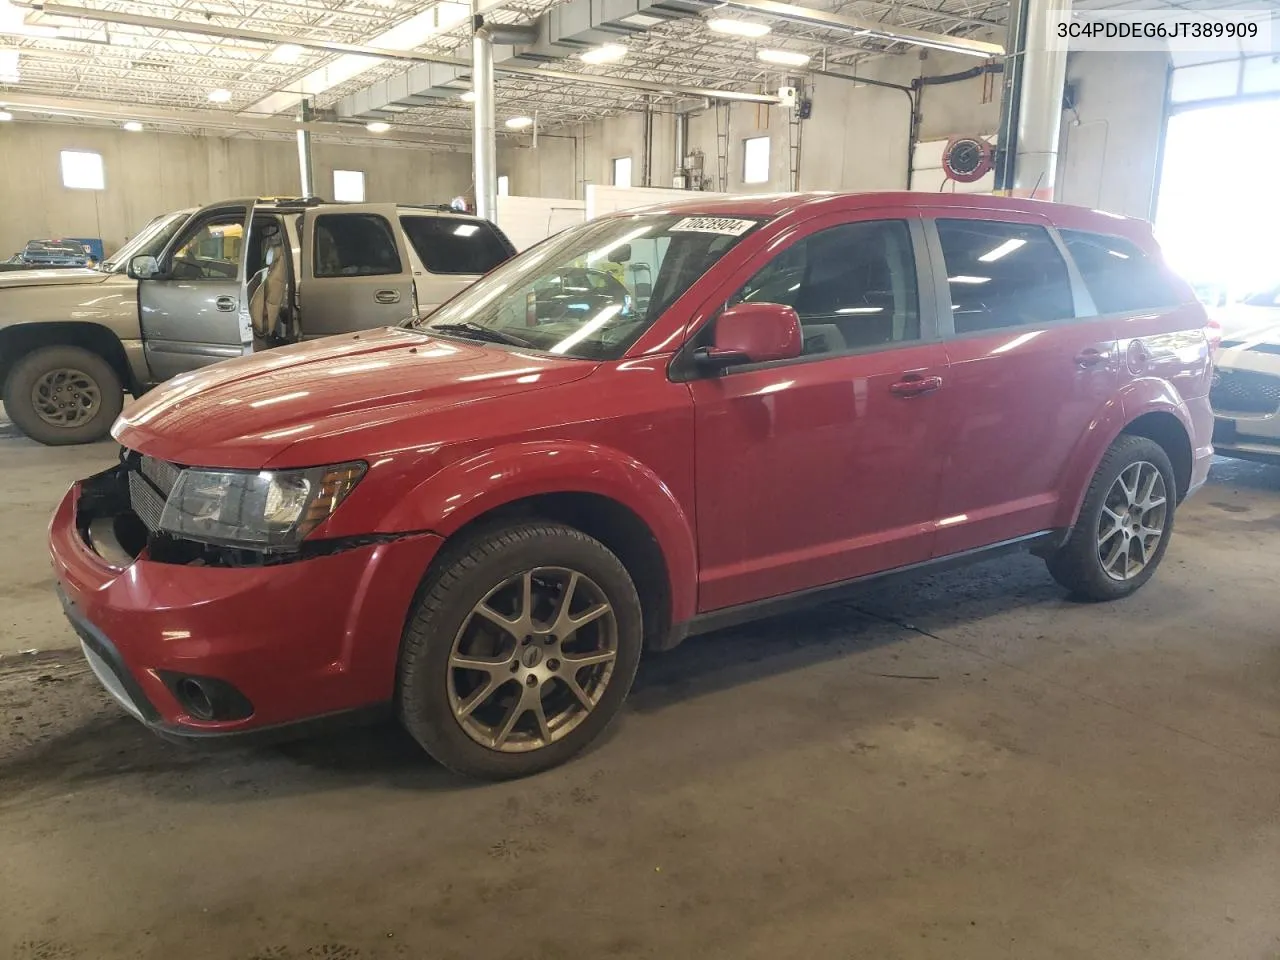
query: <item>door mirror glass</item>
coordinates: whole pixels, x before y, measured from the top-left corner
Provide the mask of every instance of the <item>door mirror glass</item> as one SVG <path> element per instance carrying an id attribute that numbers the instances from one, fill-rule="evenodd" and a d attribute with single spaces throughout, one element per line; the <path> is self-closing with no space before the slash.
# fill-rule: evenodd
<path id="1" fill-rule="evenodd" d="M 713 346 L 701 348 L 695 355 L 699 363 L 720 367 L 733 365 L 774 361 L 799 357 L 804 352 L 798 315 L 792 307 L 780 304 L 764 302 L 760 303 L 742 303 L 726 309 L 716 321 Z"/>
<path id="2" fill-rule="evenodd" d="M 129 263 L 129 274 L 132 278 L 142 280 L 155 278 L 160 272 L 157 258 L 149 255 L 139 255 L 132 258 Z"/>

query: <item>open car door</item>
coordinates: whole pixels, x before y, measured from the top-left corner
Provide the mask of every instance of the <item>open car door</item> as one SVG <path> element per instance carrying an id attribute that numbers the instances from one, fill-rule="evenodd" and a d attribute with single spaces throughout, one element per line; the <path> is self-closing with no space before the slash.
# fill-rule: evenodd
<path id="1" fill-rule="evenodd" d="M 193 213 L 158 259 L 156 274 L 139 278 L 138 294 L 145 353 L 153 378 L 159 382 L 210 363 L 242 355 L 251 345 L 251 333 L 246 337 L 248 310 L 244 299 L 246 239 L 253 216 L 253 199 L 223 201 Z"/>
<path id="2" fill-rule="evenodd" d="M 344 205 L 309 208 L 303 215 L 299 299 L 301 332 L 306 339 L 350 331 L 393 325 L 416 313 L 412 267 L 393 204 Z"/>

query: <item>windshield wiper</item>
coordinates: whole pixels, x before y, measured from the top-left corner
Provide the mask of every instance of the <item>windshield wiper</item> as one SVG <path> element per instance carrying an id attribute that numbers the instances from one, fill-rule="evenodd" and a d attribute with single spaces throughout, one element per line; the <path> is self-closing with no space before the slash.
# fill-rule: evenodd
<path id="1" fill-rule="evenodd" d="M 471 321 L 431 324 L 417 329 L 424 332 L 441 331 L 448 333 L 456 333 L 468 338 L 478 340 L 528 348 L 534 346 L 531 342 L 515 335 L 481 325 Z"/>

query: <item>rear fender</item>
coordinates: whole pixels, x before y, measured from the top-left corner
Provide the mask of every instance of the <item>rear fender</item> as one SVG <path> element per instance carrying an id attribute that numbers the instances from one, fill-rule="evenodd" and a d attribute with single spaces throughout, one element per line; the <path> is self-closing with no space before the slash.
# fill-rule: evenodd
<path id="1" fill-rule="evenodd" d="M 663 555 L 669 576 L 672 621 L 677 623 L 694 616 L 697 578 L 695 541 L 692 523 L 668 486 L 648 467 L 616 449 L 600 445 L 555 441 L 536 441 L 504 445 L 445 467 L 400 499 L 379 525 L 381 532 L 429 530 L 447 537 L 487 513 L 528 498 L 546 494 L 589 493 L 608 498 L 630 509 L 651 531 Z"/>
<path id="2" fill-rule="evenodd" d="M 1143 378 L 1131 381 L 1106 402 L 1079 441 L 1069 461 L 1054 527 L 1064 529 L 1073 526 L 1079 514 L 1090 482 L 1106 451 L 1133 421 L 1144 415 L 1158 412 L 1170 414 L 1178 420 L 1189 438 L 1195 437 L 1191 415 L 1184 401 L 1167 381 L 1155 378 Z"/>

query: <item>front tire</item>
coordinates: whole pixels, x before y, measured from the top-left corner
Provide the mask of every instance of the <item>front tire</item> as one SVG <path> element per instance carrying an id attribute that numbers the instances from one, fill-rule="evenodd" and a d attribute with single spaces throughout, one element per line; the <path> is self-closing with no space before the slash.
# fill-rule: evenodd
<path id="1" fill-rule="evenodd" d="M 450 546 L 424 587 L 405 632 L 400 659 L 397 695 L 399 716 L 410 733 L 438 762 L 459 773 L 483 779 L 504 780 L 530 775 L 562 763 L 594 741 L 617 714 L 633 680 L 641 653 L 643 629 L 640 600 L 629 574 L 617 557 L 598 541 L 573 528 L 549 522 L 531 522 L 478 534 Z"/>
<path id="2" fill-rule="evenodd" d="M 14 365 L 4 383 L 3 399 L 8 415 L 25 435 L 45 445 L 65 445 L 89 443 L 105 438 L 123 408 L 123 388 L 120 378 L 108 362 L 98 355 L 79 347 L 61 345 L 39 348 L 23 356 Z"/>
<path id="3" fill-rule="evenodd" d="M 1105 453 L 1089 487 L 1078 519 L 1063 547 L 1046 560 L 1051 575 L 1077 599 L 1093 602 L 1112 600 L 1127 596 L 1142 587 L 1154 574 L 1165 553 L 1173 528 L 1177 489 L 1171 462 L 1162 447 L 1146 437 L 1122 434 Z"/>

